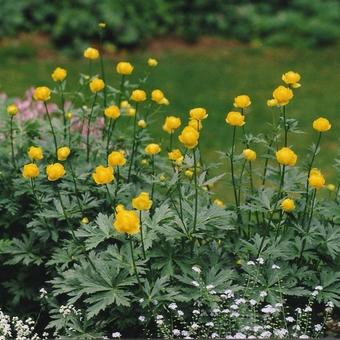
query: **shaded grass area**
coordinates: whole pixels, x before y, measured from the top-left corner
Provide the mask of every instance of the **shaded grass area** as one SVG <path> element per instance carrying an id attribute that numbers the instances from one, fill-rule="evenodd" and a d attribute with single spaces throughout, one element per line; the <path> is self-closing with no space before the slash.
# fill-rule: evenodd
<path id="1" fill-rule="evenodd" d="M 289 142 L 299 154 L 301 160 L 305 159 L 308 146 L 316 141 L 317 135 L 311 128 L 312 121 L 319 116 L 328 117 L 332 123 L 332 130 L 323 137 L 321 154 L 317 157 L 315 165 L 322 169 L 330 181 L 335 181 L 335 173 L 332 169 L 332 161 L 338 154 L 339 145 L 340 107 L 340 83 L 338 77 L 340 70 L 340 47 L 316 50 L 260 49 L 239 46 L 221 48 L 217 47 L 203 50 L 194 49 L 186 51 L 167 51 L 159 52 L 154 55 L 159 61 L 159 65 L 151 74 L 148 89 L 159 88 L 165 92 L 171 103 L 162 114 L 158 116 L 152 127 L 156 141 L 162 141 L 165 150 L 168 136 L 162 131 L 161 126 L 165 116 L 171 114 L 185 118 L 190 108 L 202 106 L 208 109 L 209 117 L 204 123 L 204 128 L 201 139 L 204 161 L 209 162 L 219 159 L 214 150 L 225 151 L 230 146 L 232 129 L 226 125 L 224 119 L 227 112 L 232 109 L 233 98 L 239 94 L 248 94 L 253 101 L 247 120 L 247 131 L 252 133 L 269 132 L 266 123 L 278 118 L 278 111 L 266 107 L 266 100 L 271 97 L 272 90 L 281 83 L 281 73 L 290 70 L 298 71 L 302 76 L 302 87 L 295 91 L 295 98 L 287 108 L 288 117 L 298 118 L 304 134 L 289 136 Z M 29 54 L 21 53 L 20 58 L 13 58 L 2 52 L 0 56 L 0 90 L 12 96 L 22 96 L 25 90 L 32 85 L 53 85 L 49 75 L 56 65 L 67 68 L 69 72 L 68 86 L 76 87 L 77 73 L 88 71 L 88 64 L 81 58 L 77 60 L 66 59 L 61 56 L 38 60 Z M 146 61 L 151 53 L 141 52 L 107 59 L 106 64 L 108 82 L 118 86 L 118 77 L 113 70 L 117 60 L 130 60 L 135 66 L 136 71 L 131 78 L 132 83 L 148 71 Z M 223 197 L 229 196 L 230 186 L 223 182 L 216 187 L 219 195 Z M 243 151 L 240 144 L 236 152 Z"/>

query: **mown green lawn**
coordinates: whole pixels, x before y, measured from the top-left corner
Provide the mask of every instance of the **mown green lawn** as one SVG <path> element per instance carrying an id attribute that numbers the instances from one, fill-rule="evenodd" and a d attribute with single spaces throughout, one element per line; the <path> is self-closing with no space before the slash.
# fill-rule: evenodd
<path id="1" fill-rule="evenodd" d="M 332 161 L 338 154 L 340 143 L 339 139 L 340 115 L 340 84 L 338 76 L 340 72 L 340 47 L 314 50 L 301 50 L 240 47 L 203 49 L 158 52 L 155 56 L 159 61 L 159 65 L 151 74 L 149 88 L 161 88 L 172 103 L 160 117 L 153 127 L 155 140 L 163 140 L 165 145 L 167 137 L 161 129 L 161 124 L 166 114 L 186 116 L 190 108 L 200 106 L 207 108 L 210 117 L 205 121 L 201 141 L 205 160 L 211 161 L 218 158 L 213 150 L 226 150 L 231 140 L 231 129 L 226 126 L 224 119 L 227 112 L 232 109 L 233 99 L 236 95 L 246 93 L 252 98 L 252 104 L 247 122 L 247 130 L 256 133 L 268 131 L 266 123 L 272 121 L 273 109 L 267 108 L 266 101 L 271 95 L 273 88 L 281 83 L 281 73 L 290 70 L 298 71 L 302 76 L 302 87 L 295 91 L 295 98 L 287 108 L 288 116 L 298 118 L 300 122 L 300 127 L 307 133 L 291 137 L 289 141 L 302 159 L 306 156 L 306 150 L 311 143 L 316 140 L 317 135 L 311 128 L 312 120 L 319 116 L 329 117 L 333 125 L 332 130 L 323 137 L 321 153 L 316 160 L 316 165 L 322 168 L 330 181 L 335 181 L 335 174 L 332 168 Z M 69 86 L 75 86 L 78 72 L 86 72 L 88 65 L 82 59 L 72 60 L 61 57 L 39 59 L 29 56 L 25 58 L 14 58 L 0 52 L 0 90 L 12 96 L 21 96 L 28 87 L 43 84 L 51 85 L 50 73 L 55 66 L 63 66 L 69 70 Z M 146 69 L 145 62 L 149 55 L 146 51 L 105 60 L 109 81 L 117 84 L 118 78 L 114 71 L 114 66 L 117 60 L 124 59 L 131 61 L 136 67 L 132 80 L 137 79 L 144 74 Z M 219 184 L 218 189 L 220 195 L 226 197 L 226 186 Z"/>

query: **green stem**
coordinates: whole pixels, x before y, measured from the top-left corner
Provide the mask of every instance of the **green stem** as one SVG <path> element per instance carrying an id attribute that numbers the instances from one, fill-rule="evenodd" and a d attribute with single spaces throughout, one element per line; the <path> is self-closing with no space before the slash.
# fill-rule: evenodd
<path id="1" fill-rule="evenodd" d="M 106 82 L 105 73 L 104 65 L 103 54 L 102 34 L 102 33 L 100 30 L 100 35 L 99 33 L 100 39 L 99 44 L 100 58 L 101 76 L 104 83 Z M 104 99 L 103 104 L 105 108 L 107 105 L 107 86 L 105 86 L 104 89 Z"/>
<path id="2" fill-rule="evenodd" d="M 197 222 L 198 204 L 198 192 L 197 173 L 197 169 L 196 148 L 193 149 L 194 167 L 194 180 L 195 194 L 194 207 L 194 211 L 193 230 L 193 234 L 195 231 Z"/>
<path id="3" fill-rule="evenodd" d="M 87 162 L 89 162 L 90 148 L 90 142 L 89 144 L 90 138 L 90 131 L 92 118 L 97 97 L 97 91 L 94 96 L 94 98 L 91 109 L 88 121 L 87 134 L 86 140 L 87 150 Z"/>
<path id="4" fill-rule="evenodd" d="M 68 128 L 68 142 L 70 149 L 71 147 L 71 118 L 69 119 Z"/>
<path id="5" fill-rule="evenodd" d="M 140 225 L 141 235 L 141 239 L 142 249 L 144 260 L 146 260 L 146 255 L 144 243 L 143 231 L 142 218 L 142 211 L 139 211 Z"/>
<path id="6" fill-rule="evenodd" d="M 46 112 L 50 126 L 53 137 L 55 149 L 55 154 L 57 158 L 57 149 L 58 149 L 56 136 L 55 133 L 52 123 L 50 115 L 48 109 L 46 102 L 44 102 L 44 104 Z"/>
<path id="7" fill-rule="evenodd" d="M 80 212 L 83 213 L 83 209 L 81 204 L 79 196 L 80 196 L 79 191 L 77 185 L 75 173 L 72 164 L 71 159 L 69 159 L 68 162 L 71 172 L 72 179 L 74 186 L 75 194 Z"/>
<path id="8" fill-rule="evenodd" d="M 64 140 L 66 139 L 67 123 L 65 109 L 65 102 L 63 89 L 62 84 L 62 82 L 59 82 L 59 88 L 61 96 L 61 107 L 63 116 L 64 132 Z"/>
<path id="9" fill-rule="evenodd" d="M 241 170 L 239 183 L 238 194 L 238 202 L 241 202 L 241 192 L 242 180 L 245 168 L 246 162 L 248 161 L 244 160 Z"/>
<path id="10" fill-rule="evenodd" d="M 152 160 L 152 180 L 151 197 L 152 202 L 153 200 L 155 185 L 155 157 L 153 154 L 151 158 Z"/>
<path id="11" fill-rule="evenodd" d="M 12 115 L 10 119 L 10 136 L 11 146 L 11 150 L 12 164 L 14 169 L 16 169 L 16 164 L 14 152 L 14 145 L 13 128 L 13 122 L 14 116 Z"/>
<path id="12" fill-rule="evenodd" d="M 288 128 L 286 120 L 286 110 L 284 105 L 282 111 L 283 115 L 284 131 L 284 146 L 287 147 L 288 143 Z"/>
<path id="13" fill-rule="evenodd" d="M 114 208 L 114 203 L 111 196 L 109 189 L 107 184 L 105 184 L 105 186 L 108 196 L 108 201 L 110 205 Z"/>
<path id="14" fill-rule="evenodd" d="M 173 132 L 170 133 L 169 147 L 169 151 L 172 151 L 173 141 Z"/>
<path id="15" fill-rule="evenodd" d="M 127 182 L 129 183 L 130 182 L 131 172 L 133 164 L 135 151 L 136 139 L 136 133 L 137 121 L 137 117 L 138 111 L 137 113 L 138 107 L 138 103 L 136 103 L 135 110 L 134 122 L 133 131 L 133 142 L 131 154 L 130 162 L 129 166 Z"/>
<path id="16" fill-rule="evenodd" d="M 255 192 L 254 187 L 253 181 L 252 164 L 250 160 L 249 163 L 249 174 L 250 182 L 251 192 L 253 196 Z M 259 226 L 260 228 L 260 224 L 259 215 L 257 211 L 256 210 L 255 215 L 258 228 Z"/>
<path id="17" fill-rule="evenodd" d="M 107 158 L 109 154 L 110 140 L 111 136 L 111 132 L 113 121 L 113 119 L 111 118 L 109 118 L 109 125 L 107 133 L 107 139 L 106 150 L 106 154 Z"/>
<path id="18" fill-rule="evenodd" d="M 141 288 L 142 288 L 142 286 L 137 270 L 136 264 L 135 262 L 133 249 L 132 240 L 130 236 L 129 235 L 127 236 L 129 241 L 130 247 L 131 256 L 133 267 L 134 272 L 138 283 Z"/>

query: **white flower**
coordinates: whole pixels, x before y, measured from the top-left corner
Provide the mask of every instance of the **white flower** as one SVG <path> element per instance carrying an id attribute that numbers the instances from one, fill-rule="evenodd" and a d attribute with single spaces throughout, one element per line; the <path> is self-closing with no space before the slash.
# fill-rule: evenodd
<path id="1" fill-rule="evenodd" d="M 142 315 L 138 317 L 138 319 L 140 322 L 144 322 L 146 320 L 145 316 L 142 316 Z"/>
<path id="2" fill-rule="evenodd" d="M 218 308 L 216 308 L 212 310 L 212 313 L 214 314 L 218 314 L 222 311 Z"/>
<path id="3" fill-rule="evenodd" d="M 157 315 L 156 318 L 158 320 L 160 320 L 164 318 L 163 315 Z"/>
<path id="4" fill-rule="evenodd" d="M 178 316 L 180 316 L 180 317 L 184 315 L 184 312 L 180 310 L 177 311 Z"/>
<path id="5" fill-rule="evenodd" d="M 270 338 L 272 334 L 270 331 L 266 331 L 262 332 L 259 336 L 259 338 Z"/>
<path id="6" fill-rule="evenodd" d="M 267 305 L 261 309 L 262 312 L 266 314 L 273 314 L 278 311 L 277 310 L 275 307 L 274 307 L 270 305 Z"/>
<path id="7" fill-rule="evenodd" d="M 185 337 L 189 336 L 189 332 L 185 330 L 184 329 L 181 333 L 181 335 Z"/>
<path id="8" fill-rule="evenodd" d="M 209 290 L 213 289 L 216 287 L 214 285 L 210 284 L 206 286 L 206 289 Z"/>
<path id="9" fill-rule="evenodd" d="M 139 303 L 143 303 L 144 301 L 144 299 L 142 297 L 140 300 L 139 298 Z"/>
<path id="10" fill-rule="evenodd" d="M 276 303 L 275 306 L 277 308 L 283 307 L 283 304 L 281 303 Z"/>
<path id="11" fill-rule="evenodd" d="M 276 270 L 274 269 L 280 269 L 280 267 L 278 265 L 274 264 L 272 265 L 272 269 Z"/>
<path id="12" fill-rule="evenodd" d="M 193 330 L 197 330 L 200 326 L 196 323 L 193 323 L 191 326 L 191 327 Z"/>
<path id="13" fill-rule="evenodd" d="M 239 306 L 235 304 L 232 304 L 230 307 L 231 309 L 236 310 L 240 307 Z"/>
<path id="14" fill-rule="evenodd" d="M 286 316 L 286 321 L 290 323 L 294 322 L 295 320 L 293 317 L 289 316 L 287 318 Z"/>
<path id="15" fill-rule="evenodd" d="M 253 328 L 254 332 L 258 332 L 264 329 L 263 328 L 263 327 L 259 325 L 255 325 Z"/>
<path id="16" fill-rule="evenodd" d="M 248 261 L 247 264 L 249 266 L 255 266 L 255 262 L 253 261 Z"/>
<path id="17" fill-rule="evenodd" d="M 199 283 L 197 281 L 193 281 L 191 282 L 193 286 L 198 287 L 199 287 Z"/>
<path id="18" fill-rule="evenodd" d="M 120 332 L 113 332 L 111 336 L 113 337 L 111 338 L 120 338 L 122 336 Z"/>
<path id="19" fill-rule="evenodd" d="M 216 333 L 212 333 L 211 336 L 211 338 L 219 338 L 219 335 Z"/>
<path id="20" fill-rule="evenodd" d="M 319 293 L 320 292 L 316 290 L 312 292 L 311 295 L 313 296 L 317 296 Z"/>
<path id="21" fill-rule="evenodd" d="M 284 338 L 287 334 L 288 332 L 289 331 L 283 328 L 280 329 L 275 329 L 273 332 L 275 336 L 279 338 Z"/>
<path id="22" fill-rule="evenodd" d="M 200 311 L 198 310 L 193 310 L 192 313 L 196 315 L 199 315 L 200 313 Z"/>
<path id="23" fill-rule="evenodd" d="M 238 318 L 240 315 L 238 312 L 234 311 L 230 314 L 232 316 L 230 317 Z"/>
<path id="24" fill-rule="evenodd" d="M 244 339 L 248 337 L 244 334 L 240 332 L 239 332 L 235 334 L 234 337 L 236 339 Z"/>
<path id="25" fill-rule="evenodd" d="M 173 331 L 173 335 L 178 336 L 181 334 L 180 330 L 176 329 L 173 329 L 172 333 Z"/>
<path id="26" fill-rule="evenodd" d="M 261 256 L 260 258 L 257 258 L 256 260 L 259 264 L 263 265 L 261 264 L 264 264 L 264 260 Z"/>
<path id="27" fill-rule="evenodd" d="M 249 303 L 253 306 L 257 304 L 257 301 L 253 299 L 252 299 L 248 301 L 250 302 Z"/>
<path id="28" fill-rule="evenodd" d="M 320 332 L 322 329 L 323 328 L 322 325 L 318 324 L 317 324 L 313 326 L 315 327 L 314 328 L 316 332 Z"/>
<path id="29" fill-rule="evenodd" d="M 224 309 L 223 308 L 222 313 L 227 314 L 231 311 L 228 309 Z"/>
<path id="30" fill-rule="evenodd" d="M 240 299 L 236 299 L 235 302 L 237 305 L 243 304 L 247 302 L 246 301 L 244 298 L 238 298 Z"/>
<path id="31" fill-rule="evenodd" d="M 327 313 L 331 313 L 334 307 L 334 303 L 330 301 L 326 303 L 326 309 L 325 309 Z"/>
<path id="32" fill-rule="evenodd" d="M 175 303 L 171 303 L 167 306 L 172 310 L 176 310 L 177 308 L 177 304 Z"/>
<path id="33" fill-rule="evenodd" d="M 205 325 L 208 327 L 214 327 L 214 323 L 212 322 L 207 322 Z"/>
<path id="34" fill-rule="evenodd" d="M 266 297 L 268 295 L 266 291 L 261 291 L 260 293 L 260 297 Z"/>
<path id="35" fill-rule="evenodd" d="M 193 271 L 199 274 L 201 273 L 201 269 L 197 266 L 195 264 L 192 268 Z"/>
<path id="36" fill-rule="evenodd" d="M 224 291 L 224 294 L 228 297 L 226 298 L 230 298 L 234 297 L 234 294 L 232 290 L 228 289 Z"/>
<path id="37" fill-rule="evenodd" d="M 162 325 L 164 322 L 163 320 L 159 319 L 160 320 L 156 320 L 156 322 L 158 325 Z"/>
<path id="38" fill-rule="evenodd" d="M 47 294 L 47 292 L 45 288 L 41 288 L 39 291 L 40 293 L 39 299 L 40 297 L 40 299 L 44 298 Z"/>
<path id="39" fill-rule="evenodd" d="M 299 337 L 301 339 L 307 339 L 310 337 L 308 335 L 304 334 Z"/>
<path id="40" fill-rule="evenodd" d="M 317 286 L 313 289 L 317 290 L 321 290 L 319 291 L 323 290 L 323 287 L 319 285 L 320 286 Z"/>
<path id="41" fill-rule="evenodd" d="M 302 312 L 301 307 L 300 309 L 299 307 L 294 310 L 299 314 L 303 313 Z"/>
<path id="42" fill-rule="evenodd" d="M 211 290 L 208 292 L 212 295 L 214 295 L 218 293 L 214 290 Z"/>
<path id="43" fill-rule="evenodd" d="M 312 308 L 310 306 L 306 306 L 308 307 L 305 307 L 304 311 L 307 312 L 312 312 Z"/>

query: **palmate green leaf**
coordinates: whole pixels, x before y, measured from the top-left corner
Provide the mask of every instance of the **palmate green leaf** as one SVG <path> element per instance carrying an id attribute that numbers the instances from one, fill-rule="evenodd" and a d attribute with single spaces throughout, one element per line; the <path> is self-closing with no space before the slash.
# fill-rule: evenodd
<path id="1" fill-rule="evenodd" d="M 323 288 L 319 293 L 317 296 L 317 300 L 320 302 L 325 302 L 323 303 L 330 301 L 334 303 L 337 307 L 340 307 L 340 294 L 339 296 L 340 288 L 340 272 L 332 269 L 325 268 L 321 270 L 320 277 L 320 284 Z"/>
<path id="2" fill-rule="evenodd" d="M 317 244 L 318 246 L 317 250 L 323 254 L 324 255 L 327 251 L 334 261 L 336 258 L 340 253 L 340 231 L 338 227 L 328 225 L 321 228 L 320 227 L 319 236 L 314 240 L 314 244 Z"/>

